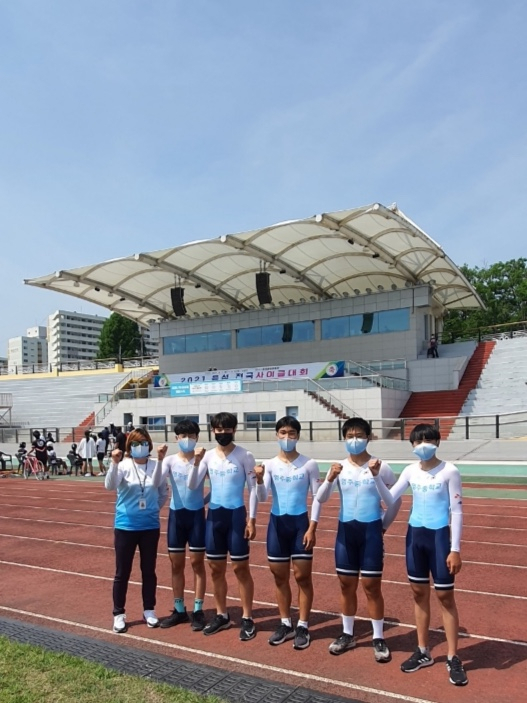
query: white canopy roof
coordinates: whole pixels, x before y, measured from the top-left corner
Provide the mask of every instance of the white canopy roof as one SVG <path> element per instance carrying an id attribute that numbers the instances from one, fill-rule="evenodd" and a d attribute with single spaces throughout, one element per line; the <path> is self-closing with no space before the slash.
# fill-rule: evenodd
<path id="1" fill-rule="evenodd" d="M 260 308 L 256 293 L 255 274 L 263 269 L 269 272 L 273 305 L 286 305 L 309 301 L 345 297 L 424 284 L 432 286 L 434 299 L 441 309 L 461 309 L 483 307 L 476 292 L 442 248 L 393 205 L 389 207 L 375 204 L 355 209 L 319 215 L 300 220 L 287 221 L 257 230 L 193 242 L 165 250 L 137 254 L 27 280 L 26 284 L 65 293 L 102 306 L 135 320 L 145 327 L 151 322 L 175 317 L 172 307 L 170 289 L 176 286 L 183 287 L 187 318 Z"/>

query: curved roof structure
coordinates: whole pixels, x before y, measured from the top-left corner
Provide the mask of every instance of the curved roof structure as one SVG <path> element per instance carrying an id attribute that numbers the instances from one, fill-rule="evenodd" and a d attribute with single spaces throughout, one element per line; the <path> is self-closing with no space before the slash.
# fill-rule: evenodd
<path id="1" fill-rule="evenodd" d="M 394 206 L 374 205 L 284 222 L 256 230 L 193 242 L 165 250 L 137 254 L 27 280 L 26 284 L 68 294 L 102 306 L 135 320 L 145 327 L 151 322 L 174 318 L 170 290 L 177 286 L 183 288 L 187 317 L 218 314 L 260 308 L 255 285 L 255 273 L 268 271 L 273 306 L 352 296 L 425 284 L 431 286 L 435 302 L 441 310 L 483 307 L 476 292 L 442 248 Z"/>

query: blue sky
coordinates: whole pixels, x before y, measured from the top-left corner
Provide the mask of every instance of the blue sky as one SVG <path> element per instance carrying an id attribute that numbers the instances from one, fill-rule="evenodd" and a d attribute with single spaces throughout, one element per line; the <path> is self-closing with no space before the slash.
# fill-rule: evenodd
<path id="1" fill-rule="evenodd" d="M 522 0 L 375 0 L 155 0 L 16 0 L 0 0 L 0 226 L 2 278 L 0 356 L 6 355 L 7 339 L 46 319 L 57 308 L 104 314 L 104 310 L 72 298 L 24 286 L 22 280 L 54 271 L 329 211 L 378 202 L 397 205 L 444 248 L 455 262 L 480 266 L 526 255 L 525 234 L 519 215 L 527 189 L 527 83 L 525 79 L 527 4 Z"/>

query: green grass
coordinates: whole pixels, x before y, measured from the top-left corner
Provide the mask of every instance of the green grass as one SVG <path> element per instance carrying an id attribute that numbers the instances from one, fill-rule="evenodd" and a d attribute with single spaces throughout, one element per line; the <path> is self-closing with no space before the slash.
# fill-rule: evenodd
<path id="1" fill-rule="evenodd" d="M 219 703 L 223 703 L 220 699 L 213 697 L 205 697 L 163 684 L 158 684 L 136 677 L 123 675 L 99 665 L 65 654 L 53 653 L 41 648 L 13 642 L 0 636 L 0 703 Z"/>

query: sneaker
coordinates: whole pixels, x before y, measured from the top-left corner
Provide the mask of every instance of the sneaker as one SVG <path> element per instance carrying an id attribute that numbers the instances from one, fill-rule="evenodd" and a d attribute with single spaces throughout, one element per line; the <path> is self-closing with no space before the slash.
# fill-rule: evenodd
<path id="1" fill-rule="evenodd" d="M 343 632 L 340 636 L 329 645 L 329 651 L 331 654 L 338 655 L 348 650 L 352 649 L 356 647 L 357 641 L 355 637 Z"/>
<path id="2" fill-rule="evenodd" d="M 143 614 L 143 618 L 149 628 L 157 628 L 160 624 L 158 619 L 154 611 L 155 610 L 145 610 Z"/>
<path id="3" fill-rule="evenodd" d="M 186 608 L 182 613 L 174 609 L 171 615 L 167 618 L 162 620 L 159 626 L 163 629 L 169 628 L 177 625 L 183 623 L 189 622 L 189 617 L 187 613 Z"/>
<path id="4" fill-rule="evenodd" d="M 452 684 L 458 686 L 463 686 L 468 684 L 468 679 L 461 661 L 455 654 L 449 661 L 447 658 L 446 666 L 450 676 L 449 679 Z"/>
<path id="5" fill-rule="evenodd" d="M 416 671 L 421 668 L 431 666 L 434 662 L 433 658 L 427 653 L 422 653 L 418 647 L 410 658 L 405 661 L 401 664 L 401 670 L 405 673 L 410 673 Z"/>
<path id="6" fill-rule="evenodd" d="M 113 627 L 113 633 L 120 634 L 126 632 L 127 628 L 126 622 L 126 618 L 125 614 L 121 614 L 114 616 Z"/>
<path id="7" fill-rule="evenodd" d="M 276 646 L 281 644 L 286 641 L 295 638 L 295 633 L 294 628 L 283 623 L 281 623 L 277 630 L 272 634 L 268 641 L 270 645 Z"/>
<path id="8" fill-rule="evenodd" d="M 256 635 L 256 630 L 254 622 L 252 618 L 243 618 L 241 619 L 240 638 L 241 641 L 247 641 L 253 639 Z"/>
<path id="9" fill-rule="evenodd" d="M 373 645 L 375 660 L 380 663 L 390 662 L 391 658 L 391 654 L 389 649 L 384 639 L 382 638 L 374 638 L 373 641 Z"/>
<path id="10" fill-rule="evenodd" d="M 294 636 L 294 641 L 293 648 L 299 650 L 306 649 L 310 644 L 310 637 L 308 629 L 302 626 L 297 626 Z"/>
<path id="11" fill-rule="evenodd" d="M 203 635 L 211 635 L 223 630 L 230 628 L 232 623 L 231 624 L 230 616 L 225 617 L 219 614 L 216 614 L 210 623 L 203 628 Z"/>
<path id="12" fill-rule="evenodd" d="M 202 609 L 192 612 L 190 617 L 191 621 L 191 629 L 194 631 L 202 631 L 206 624 L 205 617 L 204 613 Z"/>

